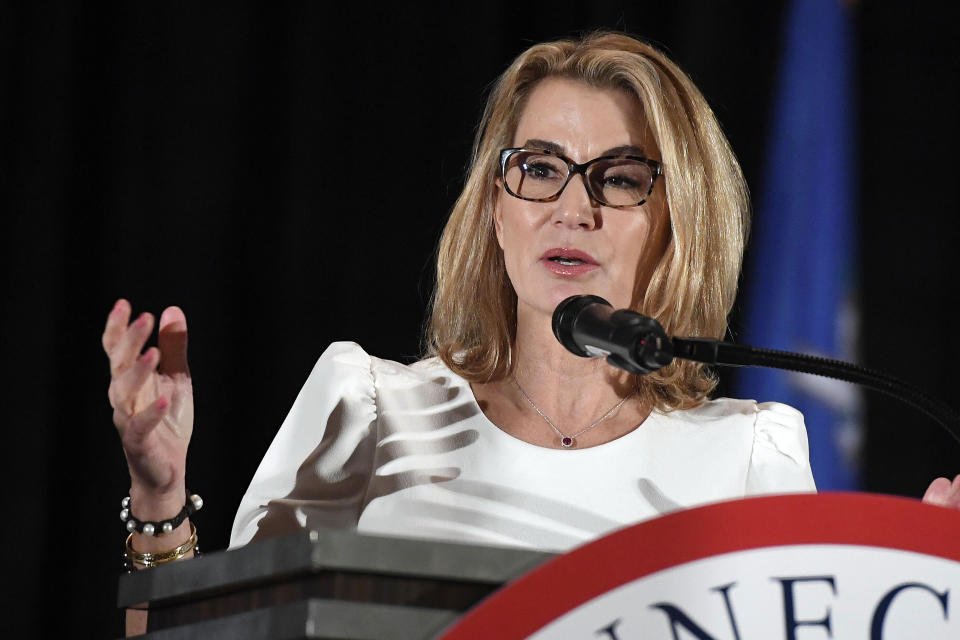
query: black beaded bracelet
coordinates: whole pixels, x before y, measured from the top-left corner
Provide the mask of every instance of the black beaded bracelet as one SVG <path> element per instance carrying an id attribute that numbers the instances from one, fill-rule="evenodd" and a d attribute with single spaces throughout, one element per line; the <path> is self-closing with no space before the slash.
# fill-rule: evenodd
<path id="1" fill-rule="evenodd" d="M 191 494 L 187 490 L 185 505 L 177 515 L 169 520 L 159 521 L 142 521 L 135 518 L 132 514 L 132 504 L 129 495 L 121 501 L 122 510 L 119 516 L 125 524 L 127 531 L 131 533 L 136 531 L 145 535 L 159 535 L 170 533 L 184 522 L 188 517 L 202 508 L 203 504 L 202 498 L 196 494 Z"/>

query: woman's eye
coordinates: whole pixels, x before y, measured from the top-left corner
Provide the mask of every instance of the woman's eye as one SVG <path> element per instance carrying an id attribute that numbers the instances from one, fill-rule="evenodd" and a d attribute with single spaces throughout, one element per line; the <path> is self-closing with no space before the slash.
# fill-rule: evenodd
<path id="1" fill-rule="evenodd" d="M 635 189 L 640 185 L 637 181 L 628 176 L 618 175 L 609 175 L 604 177 L 604 187 L 618 188 L 623 189 Z"/>
<path id="2" fill-rule="evenodd" d="M 555 168 L 548 164 L 544 163 L 524 163 L 522 167 L 524 174 L 528 177 L 536 179 L 551 179 L 557 177 L 557 172 Z"/>

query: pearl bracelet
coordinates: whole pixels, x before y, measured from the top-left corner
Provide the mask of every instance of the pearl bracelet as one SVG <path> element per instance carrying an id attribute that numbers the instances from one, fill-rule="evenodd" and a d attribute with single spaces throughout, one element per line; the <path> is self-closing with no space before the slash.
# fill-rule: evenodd
<path id="1" fill-rule="evenodd" d="M 135 518 L 132 514 L 131 500 L 129 496 L 125 497 L 121 503 L 122 509 L 120 513 L 120 520 L 125 522 L 127 531 L 131 533 L 138 532 L 149 536 L 167 534 L 177 528 L 188 517 L 202 508 L 203 504 L 202 498 L 196 494 L 191 494 L 187 490 L 187 498 L 184 506 L 176 516 L 168 520 L 160 521 L 142 521 Z"/>

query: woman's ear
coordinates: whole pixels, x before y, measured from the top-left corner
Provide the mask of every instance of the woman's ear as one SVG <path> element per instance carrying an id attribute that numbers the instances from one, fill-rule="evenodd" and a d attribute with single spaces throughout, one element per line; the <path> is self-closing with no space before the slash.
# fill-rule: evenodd
<path id="1" fill-rule="evenodd" d="M 502 203 L 503 188 L 501 180 L 498 178 L 495 182 L 496 188 L 494 202 L 493 220 L 495 229 L 495 233 L 501 250 L 503 250 L 504 243 L 503 238 Z"/>

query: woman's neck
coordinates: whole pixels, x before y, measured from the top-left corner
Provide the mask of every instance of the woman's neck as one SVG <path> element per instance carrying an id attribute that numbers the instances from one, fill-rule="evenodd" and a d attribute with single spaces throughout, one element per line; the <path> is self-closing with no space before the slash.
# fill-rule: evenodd
<path id="1" fill-rule="evenodd" d="M 559 446 L 560 439 L 550 424 L 566 436 L 586 431 L 576 439 L 576 448 L 595 446 L 620 437 L 631 431 L 646 419 L 650 409 L 635 395 L 635 382 L 629 375 L 612 367 L 600 359 L 582 358 L 567 351 L 553 336 L 550 316 L 521 313 L 518 317 L 513 373 L 504 379 L 484 384 L 474 384 L 473 389 L 483 411 L 492 422 L 511 435 L 532 443 L 549 447 Z M 596 427 L 587 429 L 596 422 Z"/>
<path id="2" fill-rule="evenodd" d="M 544 413 L 567 417 L 574 422 L 591 421 L 601 415 L 617 402 L 635 390 L 634 382 L 629 375 L 612 367 L 601 358 L 583 358 L 571 353 L 557 341 L 552 331 L 551 317 L 533 313 L 517 313 L 519 314 L 514 353 L 513 378 Z"/>

